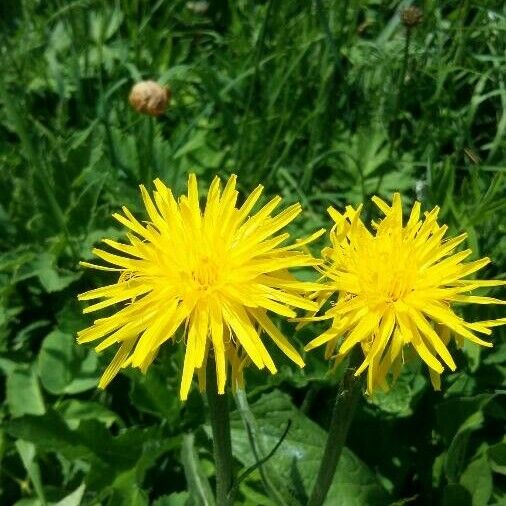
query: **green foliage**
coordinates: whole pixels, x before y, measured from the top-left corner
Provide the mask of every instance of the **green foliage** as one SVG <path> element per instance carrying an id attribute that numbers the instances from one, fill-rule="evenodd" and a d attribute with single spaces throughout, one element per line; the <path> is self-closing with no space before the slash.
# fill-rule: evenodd
<path id="1" fill-rule="evenodd" d="M 251 412 L 257 421 L 258 429 L 258 445 L 262 450 L 271 449 L 279 439 L 288 420 L 292 421 L 290 429 L 279 449 L 265 465 L 265 475 L 288 504 L 290 500 L 297 500 L 299 504 L 304 504 L 309 495 L 311 485 L 315 480 L 325 443 L 326 432 L 299 411 L 292 403 L 288 395 L 276 391 L 260 397 L 251 407 Z M 327 498 L 327 505 L 363 504 L 386 504 L 387 497 L 376 476 L 349 450 L 345 449 L 339 463 L 337 474 Z M 248 434 L 242 420 L 232 418 L 232 441 L 234 454 L 246 466 L 254 465 L 255 460 L 251 452 Z"/>
<path id="2" fill-rule="evenodd" d="M 268 195 L 281 194 L 287 202 L 301 201 L 305 214 L 292 229 L 295 236 L 329 224 L 324 209 L 362 201 L 371 217 L 370 195 L 401 191 L 407 200 L 421 199 L 425 208 L 438 204 L 453 234 L 466 231 L 475 256 L 486 255 L 494 259 L 483 276 L 500 277 L 506 263 L 505 242 L 506 61 L 504 57 L 506 10 L 497 1 L 421 2 L 425 20 L 408 35 L 398 11 L 410 2 L 386 1 L 343 2 L 338 0 L 237 2 L 173 2 L 76 0 L 71 2 L 27 0 L 0 3 L 0 283 L 0 504 L 22 506 L 77 505 L 166 506 L 213 504 L 214 470 L 203 399 L 195 388 L 185 406 L 177 398 L 181 361 L 176 347 L 164 351 L 146 375 L 125 370 L 104 393 L 94 387 L 109 357 L 75 345 L 75 333 L 88 325 L 75 294 L 115 280 L 110 273 L 84 273 L 77 265 L 102 238 L 122 235 L 109 215 L 123 205 L 140 212 L 139 184 L 161 177 L 178 193 L 184 189 L 188 171 L 196 171 L 203 186 L 216 174 L 238 173 L 240 188 L 246 192 L 261 181 Z M 361 403 L 327 503 L 331 505 L 394 504 L 494 505 L 505 504 L 506 443 L 504 439 L 504 387 L 506 380 L 504 331 L 495 328 L 492 350 L 469 345 L 455 352 L 459 370 L 443 377 L 442 393 L 433 392 L 422 366 L 406 370 L 390 392 L 377 394 Z M 321 454 L 339 372 L 330 370 L 319 352 L 312 352 L 301 372 L 284 364 L 273 378 L 250 370 L 247 377 L 250 408 L 240 405 L 232 420 L 236 470 L 255 463 L 244 417 L 254 424 L 257 451 L 264 456 L 276 445 L 290 419 L 293 425 L 273 457 L 239 484 L 238 505 L 300 504 L 307 497 Z M 132 83 L 148 77 L 170 86 L 173 100 L 160 118 L 141 117 L 128 106 L 127 96 Z M 499 317 L 498 308 L 482 306 L 464 310 L 470 320 Z M 293 337 L 300 348 L 317 330 L 307 327 Z"/>
<path id="3" fill-rule="evenodd" d="M 97 378 L 96 372 L 97 364 L 96 355 L 84 352 L 75 346 L 75 341 L 72 335 L 63 333 L 59 330 L 55 330 L 45 337 L 40 350 L 38 360 L 39 377 L 44 388 L 50 393 L 55 395 L 80 393 L 96 386 Z"/>

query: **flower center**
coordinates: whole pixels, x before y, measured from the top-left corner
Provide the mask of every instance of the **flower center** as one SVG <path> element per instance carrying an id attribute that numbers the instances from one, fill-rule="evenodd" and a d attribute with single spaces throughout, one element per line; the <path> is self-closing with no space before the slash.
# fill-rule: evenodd
<path id="1" fill-rule="evenodd" d="M 207 291 L 217 284 L 219 276 L 219 268 L 217 264 L 208 257 L 204 256 L 198 261 L 196 266 L 191 273 L 191 277 L 199 291 Z"/>
<path id="2" fill-rule="evenodd" d="M 376 239 L 365 252 L 361 262 L 362 269 L 361 282 L 362 288 L 374 303 L 383 303 L 392 304 L 408 295 L 413 289 L 415 285 L 418 271 L 417 266 L 417 259 L 406 246 L 393 240 L 381 242 Z"/>
<path id="3" fill-rule="evenodd" d="M 390 278 L 385 285 L 384 290 L 385 288 L 386 303 L 392 303 L 403 298 L 410 290 L 410 279 L 411 277 L 409 272 L 405 270 L 400 270 L 402 271 L 392 272 Z"/>

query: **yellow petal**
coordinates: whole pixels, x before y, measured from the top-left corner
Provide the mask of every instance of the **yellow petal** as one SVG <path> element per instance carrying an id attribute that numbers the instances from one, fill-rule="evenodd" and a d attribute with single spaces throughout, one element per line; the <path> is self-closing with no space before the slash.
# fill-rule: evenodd
<path id="1" fill-rule="evenodd" d="M 302 358 L 296 350 L 267 316 L 265 312 L 257 310 L 249 312 L 254 317 L 261 327 L 273 340 L 283 353 L 300 367 L 304 367 L 304 362 Z"/>
<path id="2" fill-rule="evenodd" d="M 121 368 L 128 356 L 135 343 L 136 339 L 133 338 L 122 343 L 119 349 L 111 362 L 104 372 L 101 378 L 98 387 L 104 390 L 107 386 L 117 374 Z"/>

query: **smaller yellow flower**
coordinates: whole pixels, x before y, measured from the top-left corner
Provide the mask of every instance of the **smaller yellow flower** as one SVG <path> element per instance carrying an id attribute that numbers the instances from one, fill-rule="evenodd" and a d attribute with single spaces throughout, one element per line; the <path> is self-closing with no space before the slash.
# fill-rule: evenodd
<path id="1" fill-rule="evenodd" d="M 103 266 L 82 262 L 84 266 L 120 273 L 115 283 L 80 294 L 79 300 L 103 299 L 84 309 L 85 313 L 118 306 L 111 315 L 97 319 L 91 327 L 78 333 L 79 344 L 101 340 L 96 349 L 100 351 L 117 344 L 120 348 L 99 382 L 103 389 L 123 367 L 132 366 L 146 371 L 164 343 L 176 340 L 176 333 L 181 326 L 186 346 L 180 392 L 181 400 L 187 398 L 193 376 L 196 370 L 202 387 L 205 383 L 205 366 L 209 352 L 214 354 L 219 393 L 224 393 L 228 364 L 231 370 L 234 385 L 242 385 L 242 370 L 250 360 L 259 368 L 275 373 L 276 367 L 260 336 L 266 333 L 285 355 L 302 368 L 304 363 L 298 352 L 270 318 L 269 311 L 289 318 L 296 316 L 294 308 L 313 310 L 318 306 L 302 295 L 318 288 L 318 284 L 298 281 L 288 269 L 312 266 L 320 263 L 301 248 L 323 234 L 323 229 L 306 239 L 283 245 L 290 235 L 281 231 L 301 213 L 301 204 L 295 204 L 273 216 L 282 199 L 277 195 L 254 214 L 250 213 L 262 194 L 263 186 L 258 186 L 239 207 L 235 176 L 231 176 L 223 190 L 217 176 L 210 186 L 205 207 L 201 210 L 196 175 L 189 175 L 188 194 L 175 199 L 170 189 L 157 179 L 152 197 L 142 185 L 140 190 L 150 220 L 143 223 L 137 220 L 127 208 L 113 216 L 129 230 L 127 243 L 103 240 L 116 254 L 97 248 L 93 252 L 110 266 Z"/>
<path id="2" fill-rule="evenodd" d="M 332 327 L 308 344 L 307 351 L 326 343 L 326 356 L 341 360 L 356 344 L 361 346 L 365 359 L 357 371 L 357 376 L 367 369 L 367 389 L 370 394 L 378 387 L 387 389 L 389 373 L 396 378 L 406 357 L 407 347 L 415 351 L 428 366 L 432 382 L 436 389 L 440 389 L 440 376 L 445 366 L 454 371 L 456 365 L 447 347 L 451 336 L 455 336 L 458 343 L 466 339 L 483 346 L 493 346 L 476 334 L 491 335 L 491 327 L 506 324 L 506 318 L 469 323 L 455 313 L 452 306 L 464 303 L 489 304 L 504 304 L 505 300 L 468 294 L 477 288 L 504 285 L 505 281 L 465 279 L 489 263 L 491 259 L 485 258 L 471 262 L 463 262 L 472 254 L 470 249 L 454 252 L 455 248 L 465 240 L 466 233 L 451 239 L 444 239 L 448 227 L 437 223 L 438 207 L 420 217 L 421 203 L 415 202 L 407 222 L 403 224 L 401 197 L 395 193 L 391 207 L 378 197 L 373 197 L 373 201 L 384 215 L 383 219 L 372 223 L 373 232 L 367 229 L 360 218 L 361 206 L 355 209 L 348 205 L 343 215 L 331 207 L 327 210 L 335 223 L 330 233 L 331 246 L 324 249 L 322 255 L 325 262 L 322 272 L 327 280 L 327 288 L 319 296 L 320 307 L 335 294 L 339 294 L 333 305 L 323 316 L 307 318 L 303 320 L 332 319 Z"/>

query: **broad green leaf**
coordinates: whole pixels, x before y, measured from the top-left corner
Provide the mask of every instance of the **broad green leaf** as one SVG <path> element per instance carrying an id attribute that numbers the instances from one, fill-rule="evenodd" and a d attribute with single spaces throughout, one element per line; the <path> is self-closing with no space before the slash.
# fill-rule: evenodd
<path id="1" fill-rule="evenodd" d="M 70 394 L 84 391 L 97 386 L 98 381 L 97 368 L 97 356 L 83 347 L 79 347 L 72 335 L 64 333 L 59 330 L 55 330 L 45 337 L 39 354 L 38 363 L 39 376 L 44 387 L 48 392 L 56 395 L 65 393 Z"/>
<path id="2" fill-rule="evenodd" d="M 118 415 L 101 404 L 96 402 L 88 401 L 83 401 L 76 399 L 69 399 L 62 402 L 56 406 L 56 411 L 60 414 L 71 429 L 77 429 L 81 421 L 87 419 L 96 420 L 102 422 L 106 427 L 110 427 L 115 422 L 121 425 L 122 423 Z"/>
<path id="3" fill-rule="evenodd" d="M 386 413 L 399 417 L 406 417 L 412 415 L 416 401 L 420 396 L 427 384 L 427 380 L 421 375 L 409 370 L 405 369 L 397 380 L 387 392 L 379 390 L 372 395 L 368 400 L 372 404 L 376 406 Z"/>
<path id="4" fill-rule="evenodd" d="M 48 293 L 60 291 L 67 287 L 81 276 L 83 272 L 75 272 L 69 271 L 59 268 L 55 265 L 55 257 L 48 252 L 42 252 L 33 260 L 31 268 L 32 270 L 32 274 L 37 276 L 41 284 Z"/>
<path id="5" fill-rule="evenodd" d="M 489 447 L 487 451 L 488 459 L 490 466 L 494 472 L 504 475 L 506 475 L 506 440 L 495 445 Z"/>
<path id="6" fill-rule="evenodd" d="M 472 506 L 472 498 L 469 492 L 462 485 L 456 484 L 449 484 L 444 488 L 442 500 L 442 506 Z"/>
<path id="7" fill-rule="evenodd" d="M 492 478 L 492 473 L 489 464 L 485 455 L 482 456 L 472 461 L 462 474 L 460 481 L 460 484 L 468 490 L 472 497 L 472 506 L 485 506 L 489 504 L 489 500 L 492 494 L 493 483 Z"/>
<path id="8" fill-rule="evenodd" d="M 6 393 L 7 402 L 12 417 L 19 417 L 27 414 L 36 415 L 42 415 L 45 411 L 45 407 L 38 380 L 33 367 L 29 367 L 25 365 L 19 365 L 7 376 Z"/>
<path id="9" fill-rule="evenodd" d="M 289 433 L 268 464 L 274 468 L 294 496 L 303 501 L 307 498 L 316 476 L 326 440 L 326 432 L 295 408 L 287 395 L 277 391 L 262 396 L 251 406 L 251 410 L 258 422 L 259 436 L 262 440 L 263 447 L 268 451 L 276 445 L 288 421 L 293 421 Z M 342 454 L 335 477 L 325 504 L 332 506 L 355 504 L 380 505 L 387 503 L 387 495 L 372 471 L 346 447 Z M 238 414 L 233 414 L 231 422 L 233 450 L 237 459 L 248 467 L 255 463 L 250 447 L 247 433 Z"/>

